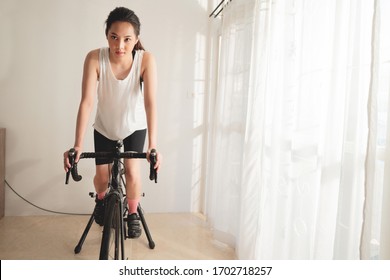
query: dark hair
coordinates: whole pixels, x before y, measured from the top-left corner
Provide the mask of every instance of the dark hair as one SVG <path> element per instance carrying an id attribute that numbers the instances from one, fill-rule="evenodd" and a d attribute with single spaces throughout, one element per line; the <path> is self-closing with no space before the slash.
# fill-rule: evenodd
<path id="1" fill-rule="evenodd" d="M 106 27 L 105 32 L 106 36 L 108 35 L 108 31 L 113 23 L 119 21 L 126 22 L 130 23 L 133 27 L 136 35 L 139 36 L 140 32 L 140 27 L 141 25 L 138 16 L 131 10 L 127 8 L 123 7 L 118 7 L 113 10 L 110 13 L 105 23 L 106 23 Z M 134 47 L 134 50 L 145 50 L 140 41 L 139 39 L 137 43 Z"/>

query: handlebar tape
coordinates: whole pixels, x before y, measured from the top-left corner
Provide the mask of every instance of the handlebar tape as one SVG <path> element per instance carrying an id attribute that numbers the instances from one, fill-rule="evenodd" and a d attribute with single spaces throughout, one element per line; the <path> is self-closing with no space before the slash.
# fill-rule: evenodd
<path id="1" fill-rule="evenodd" d="M 146 153 L 125 152 L 121 153 L 115 152 L 97 152 L 93 153 L 80 153 L 80 159 L 85 158 L 107 158 L 111 159 L 118 158 L 146 158 Z M 65 184 L 69 184 L 69 175 L 72 174 L 73 180 L 77 182 L 81 180 L 82 176 L 78 174 L 76 158 L 76 150 L 73 148 L 71 148 L 68 153 L 69 162 L 71 166 L 68 172 L 66 172 Z M 156 162 L 156 150 L 153 149 L 152 152 L 153 153 L 152 158 L 153 158 L 150 164 L 151 168 L 151 172 L 149 178 L 154 178 L 149 180 L 155 180 L 157 184 L 157 175 L 153 167 Z"/>
<path id="2" fill-rule="evenodd" d="M 146 153 L 125 152 L 120 153 L 112 152 L 93 152 L 87 153 L 89 152 L 85 152 L 80 155 L 80 159 L 85 158 L 102 158 L 106 159 L 123 158 L 146 158 Z"/>
<path id="3" fill-rule="evenodd" d="M 78 182 L 79 181 L 82 179 L 82 176 L 78 174 L 77 163 L 74 163 L 73 168 L 71 170 L 72 177 L 74 181 Z"/>
<path id="4" fill-rule="evenodd" d="M 110 159 L 117 158 L 146 158 L 146 153 L 125 152 L 121 153 L 113 152 L 93 152 L 89 153 L 80 153 L 80 159 L 85 158 L 112 158 Z M 65 184 L 68 184 L 70 173 L 72 176 L 73 180 L 77 182 L 81 180 L 82 176 L 78 174 L 77 164 L 75 161 L 76 156 L 76 152 L 74 148 L 71 148 L 68 153 L 69 160 L 71 167 L 66 174 L 66 179 Z M 157 171 L 153 168 L 157 160 L 157 153 L 155 149 L 152 149 L 150 153 L 150 173 L 149 178 L 157 183 Z"/>

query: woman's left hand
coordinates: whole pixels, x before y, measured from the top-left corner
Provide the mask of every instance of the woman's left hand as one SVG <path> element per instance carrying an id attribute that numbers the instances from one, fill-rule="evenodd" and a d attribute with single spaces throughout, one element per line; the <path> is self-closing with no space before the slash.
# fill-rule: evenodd
<path id="1" fill-rule="evenodd" d="M 147 152 L 147 159 L 149 163 L 150 161 L 150 159 L 151 151 L 154 150 L 156 154 L 156 161 L 154 167 L 157 173 L 159 171 L 162 161 L 162 154 L 160 153 L 155 149 L 149 149 Z"/>

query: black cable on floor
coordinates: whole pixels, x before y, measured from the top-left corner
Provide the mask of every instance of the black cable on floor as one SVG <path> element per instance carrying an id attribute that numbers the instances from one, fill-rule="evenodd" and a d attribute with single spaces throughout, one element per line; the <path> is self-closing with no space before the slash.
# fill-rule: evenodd
<path id="1" fill-rule="evenodd" d="M 86 215 L 90 215 L 92 214 L 88 214 L 72 213 L 60 212 L 47 209 L 41 207 L 34 204 L 23 197 L 13 189 L 7 181 L 8 180 L 4 180 L 5 184 L 20 198 L 27 203 L 33 206 L 34 207 L 46 212 L 58 214 L 67 215 L 77 215 L 82 216 Z"/>

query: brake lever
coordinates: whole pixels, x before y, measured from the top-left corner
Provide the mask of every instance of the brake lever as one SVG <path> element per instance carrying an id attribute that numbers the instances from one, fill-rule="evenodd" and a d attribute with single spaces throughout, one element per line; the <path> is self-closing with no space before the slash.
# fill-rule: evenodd
<path id="1" fill-rule="evenodd" d="M 74 164 L 75 150 L 76 149 L 72 148 L 68 151 L 68 156 L 69 162 L 71 166 L 66 173 L 65 185 L 66 184 L 70 183 L 69 182 L 69 180 L 70 174 Z"/>
<path id="2" fill-rule="evenodd" d="M 70 169 L 66 172 L 66 175 L 65 184 L 68 184 L 69 183 Z"/>
<path id="3" fill-rule="evenodd" d="M 71 148 L 68 153 L 68 158 L 71 166 L 68 171 L 67 170 L 65 184 L 68 184 L 70 175 L 71 174 L 74 181 L 80 181 L 82 178 L 83 177 L 79 175 L 77 169 L 77 163 L 75 163 L 76 152 L 74 148 Z"/>
<path id="4" fill-rule="evenodd" d="M 156 184 L 157 182 L 157 172 L 154 166 L 157 160 L 157 153 L 155 149 L 152 149 L 150 153 L 150 172 L 149 179 L 155 181 Z"/>

